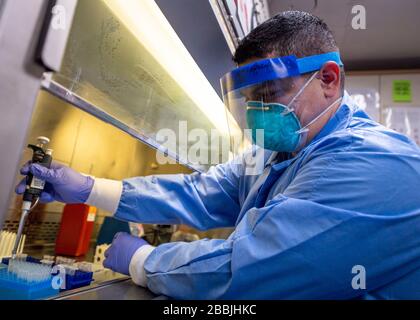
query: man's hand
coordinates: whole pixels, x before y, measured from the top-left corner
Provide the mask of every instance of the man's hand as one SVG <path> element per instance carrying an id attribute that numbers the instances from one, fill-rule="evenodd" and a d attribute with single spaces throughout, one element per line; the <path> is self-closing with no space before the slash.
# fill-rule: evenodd
<path id="1" fill-rule="evenodd" d="M 111 246 L 105 253 L 106 258 L 103 264 L 105 268 L 108 268 L 116 272 L 127 275 L 130 275 L 129 270 L 130 263 L 133 256 L 137 250 L 145 245 L 149 245 L 146 241 L 141 238 L 130 235 L 126 233 L 117 233 L 114 238 L 113 242 Z"/>
<path id="2" fill-rule="evenodd" d="M 38 164 L 33 164 L 29 162 L 21 169 L 21 175 L 27 175 L 31 173 L 36 177 L 47 182 L 43 193 L 41 194 L 40 201 L 46 203 L 57 201 L 65 203 L 74 204 L 85 203 L 91 193 L 94 183 L 94 179 L 83 175 L 62 164 L 52 163 L 50 170 Z M 25 192 L 26 184 L 26 178 L 24 178 L 16 188 L 16 194 L 22 194 Z"/>

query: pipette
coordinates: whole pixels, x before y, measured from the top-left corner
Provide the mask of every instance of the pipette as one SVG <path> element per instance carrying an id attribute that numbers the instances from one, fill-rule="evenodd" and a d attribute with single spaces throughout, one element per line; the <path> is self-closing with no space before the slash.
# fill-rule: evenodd
<path id="1" fill-rule="evenodd" d="M 22 212 L 20 220 L 16 239 L 12 253 L 12 260 L 16 257 L 26 220 L 29 214 L 34 207 L 38 204 L 39 198 L 44 189 L 45 185 L 45 181 L 42 180 L 35 177 L 30 173 L 29 173 L 26 179 L 26 189 L 24 195 L 23 195 Z M 37 145 L 28 145 L 28 148 L 32 149 L 33 151 L 32 163 L 36 163 L 48 168 L 51 166 L 52 158 L 52 150 L 50 149 L 45 150 L 45 146 L 51 141 L 45 137 L 37 137 L 38 143 Z"/>

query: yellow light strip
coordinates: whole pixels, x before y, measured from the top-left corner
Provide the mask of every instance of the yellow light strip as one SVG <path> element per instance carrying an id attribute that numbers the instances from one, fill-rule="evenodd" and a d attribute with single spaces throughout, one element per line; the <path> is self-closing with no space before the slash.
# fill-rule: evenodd
<path id="1" fill-rule="evenodd" d="M 209 119 L 222 135 L 226 135 L 229 133 L 224 104 L 197 65 L 157 5 L 153 0 L 103 0 L 109 8 L 172 77 L 192 100 Z"/>

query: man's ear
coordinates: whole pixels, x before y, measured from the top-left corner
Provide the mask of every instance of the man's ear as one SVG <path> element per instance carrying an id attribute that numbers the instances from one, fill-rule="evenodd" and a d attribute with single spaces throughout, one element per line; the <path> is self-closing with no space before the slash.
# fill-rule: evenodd
<path id="1" fill-rule="evenodd" d="M 341 71 L 339 65 L 336 63 L 331 61 L 325 63 L 319 72 L 319 78 L 321 81 L 321 85 L 324 91 L 324 93 L 327 98 L 336 96 L 341 89 L 341 80 L 340 75 Z"/>

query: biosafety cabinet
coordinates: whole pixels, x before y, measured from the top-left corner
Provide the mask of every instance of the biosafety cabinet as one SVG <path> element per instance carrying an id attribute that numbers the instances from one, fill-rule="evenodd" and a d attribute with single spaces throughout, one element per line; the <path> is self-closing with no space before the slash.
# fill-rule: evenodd
<path id="1" fill-rule="evenodd" d="M 206 170 L 212 165 L 226 161 L 235 155 L 231 142 L 235 124 L 218 95 L 217 77 L 232 66 L 229 49 L 210 4 L 201 5 L 195 21 L 189 21 L 197 27 L 198 37 L 210 36 L 199 32 L 215 32 L 209 49 L 196 39 L 177 33 L 162 11 L 172 1 L 132 0 L 0 0 L 0 142 L 2 153 L 0 164 L 0 231 L 16 232 L 22 199 L 14 194 L 14 187 L 22 178 L 18 173 L 20 167 L 32 157 L 27 145 L 35 142 L 38 136 L 49 137 L 54 160 L 86 174 L 109 179 L 122 179 L 136 176 L 165 173 L 187 173 Z M 53 203 L 39 206 L 31 213 L 25 229 L 25 252 L 38 257 L 53 253 L 64 205 Z M 90 287 L 84 298 L 153 298 L 152 294 L 139 288 L 133 288 L 126 278 L 106 275 Z M 99 210 L 94 219 L 90 253 L 81 259 L 92 261 L 96 238 L 108 214 Z M 190 28 L 178 17 L 175 21 L 181 31 Z M 158 235 L 166 226 L 149 226 Z M 215 236 L 226 236 L 230 230 L 218 230 Z M 77 291 L 64 296 L 70 298 L 81 293 Z M 206 66 L 205 61 L 218 61 Z"/>

